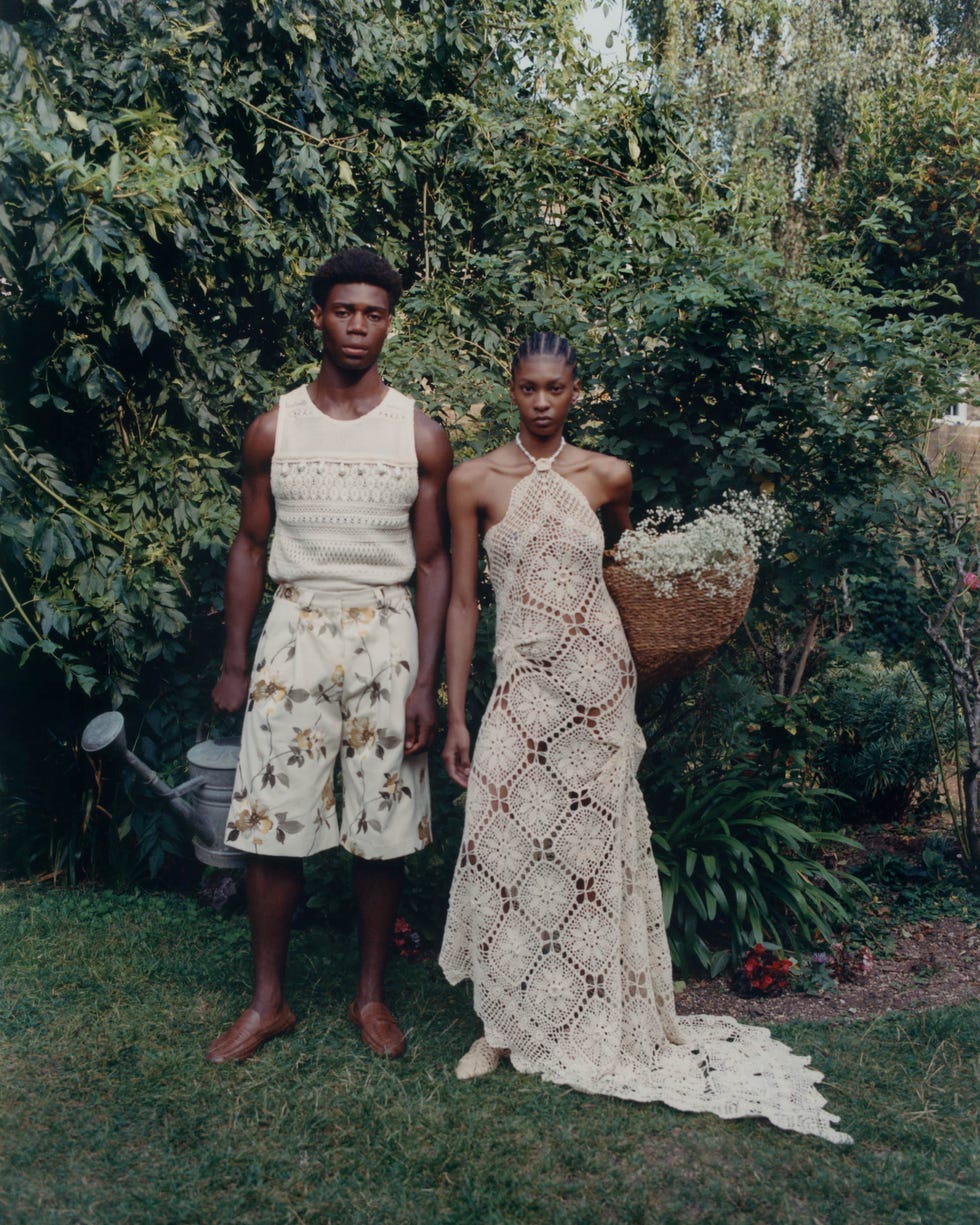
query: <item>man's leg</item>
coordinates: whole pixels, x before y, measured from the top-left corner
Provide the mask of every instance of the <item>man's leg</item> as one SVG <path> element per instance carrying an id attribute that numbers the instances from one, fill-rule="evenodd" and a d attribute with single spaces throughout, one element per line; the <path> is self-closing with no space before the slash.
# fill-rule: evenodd
<path id="1" fill-rule="evenodd" d="M 424 754 L 404 757 L 407 722 L 406 710 L 417 672 L 418 632 L 409 594 L 402 588 L 377 589 L 372 603 L 349 609 L 343 622 L 350 641 L 349 666 L 345 674 L 344 719 L 340 760 L 344 786 L 345 829 L 340 840 L 353 856 L 353 880 L 359 927 L 360 967 L 356 995 L 347 1013 L 372 1051 L 395 1058 L 405 1051 L 405 1037 L 383 1002 L 385 965 L 391 944 L 403 876 L 403 857 L 429 843 L 429 822 L 427 764 Z"/>
<path id="2" fill-rule="evenodd" d="M 302 859 L 253 856 L 247 865 L 246 876 L 248 911 L 251 930 L 255 985 L 251 1007 L 265 1018 L 275 1015 L 284 1005 L 284 980 L 292 917 L 301 895 L 303 880 L 303 863 Z"/>
<path id="3" fill-rule="evenodd" d="M 384 1000 L 384 973 L 392 938 L 404 872 L 403 859 L 383 860 L 368 860 L 354 858 L 352 870 L 353 885 L 357 908 L 360 967 L 356 996 L 358 1006 Z"/>
<path id="4" fill-rule="evenodd" d="M 295 1019 L 284 998 L 284 981 L 291 920 L 302 890 L 303 864 L 301 859 L 257 856 L 250 856 L 246 871 L 247 900 L 252 939 L 254 975 L 254 990 L 251 1004 L 232 1025 L 213 1042 L 208 1051 L 208 1060 L 217 1063 L 243 1060 L 252 1054 L 265 1040 L 292 1029 Z"/>
<path id="5" fill-rule="evenodd" d="M 359 1028 L 366 1044 L 376 1053 L 390 1057 L 397 1057 L 404 1053 L 406 1045 L 404 1035 L 383 1002 L 385 966 L 391 942 L 403 875 L 403 859 L 371 860 L 354 858 L 352 870 L 354 890 L 357 905 L 360 966 L 356 997 L 349 1010 L 349 1017 Z"/>

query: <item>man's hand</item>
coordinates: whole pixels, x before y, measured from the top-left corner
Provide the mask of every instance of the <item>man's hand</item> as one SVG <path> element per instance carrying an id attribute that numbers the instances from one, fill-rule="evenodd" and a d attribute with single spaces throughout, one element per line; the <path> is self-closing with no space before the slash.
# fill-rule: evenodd
<path id="1" fill-rule="evenodd" d="M 218 712 L 233 713 L 239 710 L 244 704 L 248 695 L 249 683 L 249 674 L 243 670 L 230 670 L 223 668 L 218 680 L 212 690 L 211 699 L 214 710 Z"/>
<path id="2" fill-rule="evenodd" d="M 436 707 L 434 690 L 430 687 L 415 685 L 407 700 L 406 709 L 405 756 L 411 756 L 424 751 L 430 747 L 434 736 L 436 724 Z"/>
<path id="3" fill-rule="evenodd" d="M 442 753 L 442 758 L 448 774 L 459 786 L 467 787 L 470 771 L 470 735 L 465 725 L 450 726 Z"/>

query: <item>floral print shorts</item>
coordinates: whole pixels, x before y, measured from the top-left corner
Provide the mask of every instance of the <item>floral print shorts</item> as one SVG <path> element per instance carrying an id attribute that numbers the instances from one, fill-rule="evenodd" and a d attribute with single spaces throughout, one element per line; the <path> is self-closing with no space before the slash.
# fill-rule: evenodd
<path id="1" fill-rule="evenodd" d="M 401 586 L 372 588 L 332 596 L 287 584 L 279 587 L 258 645 L 244 721 L 241 750 L 225 842 L 241 850 L 276 856 L 305 857 L 340 844 L 364 859 L 392 859 L 417 851 L 431 842 L 428 771 L 426 754 L 403 758 L 406 702 L 416 679 L 418 660 L 417 626 L 409 592 Z M 339 753 L 343 791 L 342 818 L 334 796 L 334 772 Z"/>

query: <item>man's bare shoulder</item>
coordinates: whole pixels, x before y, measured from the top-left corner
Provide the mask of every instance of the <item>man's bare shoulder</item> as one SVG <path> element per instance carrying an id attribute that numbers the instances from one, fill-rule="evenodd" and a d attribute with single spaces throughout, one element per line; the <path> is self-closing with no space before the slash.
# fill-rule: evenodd
<path id="1" fill-rule="evenodd" d="M 416 452 L 421 463 L 448 471 L 452 463 L 452 451 L 445 428 L 417 406 L 414 410 L 414 425 Z"/>
<path id="2" fill-rule="evenodd" d="M 278 405 L 254 418 L 247 428 L 246 437 L 262 438 L 271 434 L 274 440 L 278 419 Z"/>
<path id="3" fill-rule="evenodd" d="M 256 417 L 247 428 L 243 444 L 243 457 L 246 468 L 251 469 L 270 466 L 274 454 L 278 419 L 278 406 Z"/>
<path id="4" fill-rule="evenodd" d="M 417 405 L 414 408 L 414 420 L 416 433 L 431 439 L 442 437 L 446 437 L 446 432 L 442 425 Z"/>

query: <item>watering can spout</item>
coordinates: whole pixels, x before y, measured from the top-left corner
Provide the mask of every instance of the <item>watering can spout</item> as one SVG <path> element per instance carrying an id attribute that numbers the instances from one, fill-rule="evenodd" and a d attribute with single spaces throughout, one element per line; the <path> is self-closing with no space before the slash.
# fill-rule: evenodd
<path id="1" fill-rule="evenodd" d="M 230 780 L 237 760 L 237 741 L 201 741 L 187 754 L 193 776 L 177 787 L 170 786 L 127 747 L 123 716 L 115 711 L 98 715 L 86 725 L 81 737 L 81 748 L 92 755 L 107 753 L 122 757 L 153 793 L 165 801 L 194 835 L 193 839 L 195 855 L 201 862 L 218 867 L 238 866 L 242 858 L 241 852 L 222 847 L 220 840 L 231 794 Z M 190 792 L 201 792 L 192 805 L 182 798 Z M 217 794 L 205 797 L 203 793 L 210 785 Z M 225 774 L 229 776 L 227 787 L 223 787 Z"/>
<path id="2" fill-rule="evenodd" d="M 190 821 L 192 817 L 191 806 L 180 797 L 191 788 L 186 785 L 175 788 L 165 782 L 144 762 L 129 749 L 126 743 L 124 720 L 120 713 L 113 711 L 97 716 L 86 725 L 81 738 L 81 746 L 87 752 L 94 754 L 105 753 L 121 756 L 154 794 L 166 801 L 182 820 Z"/>

